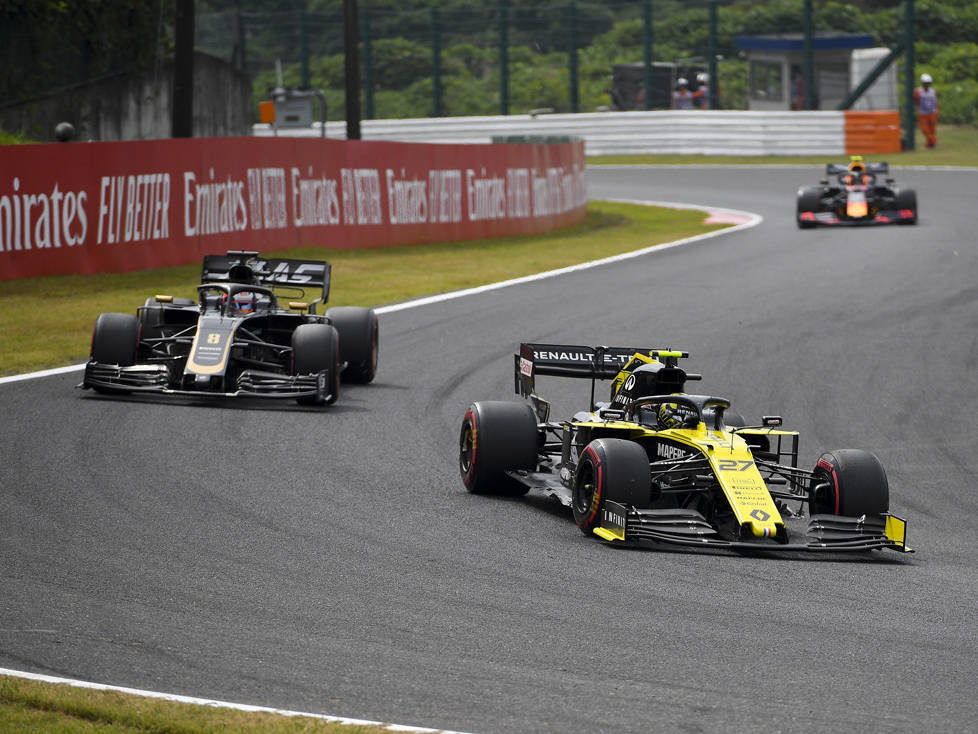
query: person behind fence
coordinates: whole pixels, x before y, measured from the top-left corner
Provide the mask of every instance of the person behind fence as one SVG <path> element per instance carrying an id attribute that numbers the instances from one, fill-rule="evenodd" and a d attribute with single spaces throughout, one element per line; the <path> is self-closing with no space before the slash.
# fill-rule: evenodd
<path id="1" fill-rule="evenodd" d="M 699 72 L 696 76 L 696 80 L 698 85 L 696 89 L 692 94 L 694 104 L 697 108 L 706 110 L 710 108 L 710 98 L 709 75 L 703 72 Z"/>
<path id="2" fill-rule="evenodd" d="M 692 109 L 693 105 L 693 97 L 688 88 L 688 82 L 684 77 L 680 77 L 677 81 L 676 85 L 676 89 L 673 93 L 672 98 L 672 109 Z"/>
<path id="3" fill-rule="evenodd" d="M 938 105 L 936 92 L 932 86 L 932 77 L 926 73 L 920 75 L 921 85 L 914 90 L 914 98 L 917 109 L 918 125 L 926 140 L 926 148 L 933 148 L 937 145 L 936 128 L 938 116 Z"/>

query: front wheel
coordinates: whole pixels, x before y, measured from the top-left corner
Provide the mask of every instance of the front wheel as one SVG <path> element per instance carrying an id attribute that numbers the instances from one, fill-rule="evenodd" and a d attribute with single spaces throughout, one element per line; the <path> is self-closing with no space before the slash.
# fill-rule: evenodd
<path id="1" fill-rule="evenodd" d="M 576 472 L 572 500 L 573 515 L 582 532 L 589 535 L 601 522 L 601 516 L 606 500 L 645 509 L 651 503 L 651 482 L 649 458 L 644 448 L 633 441 L 611 438 L 600 438 L 591 441 L 582 453 Z"/>
<path id="2" fill-rule="evenodd" d="M 813 228 L 816 226 L 814 215 L 819 209 L 821 193 L 820 189 L 816 187 L 807 187 L 799 191 L 797 195 L 796 210 L 796 218 L 797 226 L 802 229 Z"/>
<path id="3" fill-rule="evenodd" d="M 537 463 L 538 428 L 536 417 L 529 403 L 506 401 L 480 401 L 472 404 L 463 417 L 459 441 L 459 469 L 463 483 L 469 492 L 483 494 L 517 495 L 526 493 L 527 487 L 505 475 L 506 470 L 535 470 Z"/>
<path id="4" fill-rule="evenodd" d="M 915 190 L 911 189 L 902 189 L 895 192 L 894 207 L 899 211 L 912 211 L 912 217 L 898 220 L 902 224 L 916 224 L 917 218 L 917 203 Z"/>
<path id="5" fill-rule="evenodd" d="M 889 510 L 889 492 L 886 474 L 878 458 L 870 452 L 856 449 L 841 449 L 823 453 L 816 463 L 810 493 L 810 513 L 858 517 L 864 515 L 881 515 Z"/>
<path id="6" fill-rule="evenodd" d="M 294 375 L 322 374 L 325 380 L 325 395 L 308 395 L 297 398 L 297 403 L 309 405 L 333 404 L 339 395 L 339 335 L 334 327 L 324 324 L 300 324 L 293 333 L 292 342 L 292 370 Z"/>
<path id="7" fill-rule="evenodd" d="M 97 318 L 93 332 L 91 348 L 91 360 L 100 364 L 124 366 L 131 366 L 136 363 L 140 331 L 140 325 L 136 315 L 120 313 L 103 313 Z M 91 387 L 98 392 L 108 394 L 128 394 L 128 390 L 92 385 Z"/>
<path id="8" fill-rule="evenodd" d="M 91 355 L 92 360 L 104 364 L 127 366 L 135 365 L 139 336 L 139 321 L 134 315 L 119 313 L 103 313 L 97 319 L 93 332 Z"/>

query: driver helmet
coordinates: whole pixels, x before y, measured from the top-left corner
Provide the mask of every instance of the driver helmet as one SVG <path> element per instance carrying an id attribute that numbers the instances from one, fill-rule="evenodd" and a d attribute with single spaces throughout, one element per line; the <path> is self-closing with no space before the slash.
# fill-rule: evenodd
<path id="1" fill-rule="evenodd" d="M 862 156 L 852 156 L 848 168 L 849 172 L 854 173 L 861 173 L 866 171 L 865 166 L 863 162 Z"/>
<path id="2" fill-rule="evenodd" d="M 250 292 L 238 292 L 233 297 L 232 303 L 235 312 L 247 314 L 255 312 L 255 307 L 256 299 L 254 294 Z"/>
<path id="3" fill-rule="evenodd" d="M 696 76 L 696 81 L 701 84 L 706 84 L 709 79 L 708 74 L 704 72 L 699 72 Z"/>
<path id="4" fill-rule="evenodd" d="M 688 86 L 688 82 L 686 78 L 680 76 L 677 80 L 677 87 L 684 87 Z"/>
<path id="5" fill-rule="evenodd" d="M 932 78 L 930 74 L 926 73 L 922 73 L 920 77 L 921 83 L 928 84 L 932 83 Z"/>
<path id="6" fill-rule="evenodd" d="M 659 427 L 664 429 L 671 428 L 680 428 L 684 426 L 689 418 L 695 414 L 693 409 L 688 406 L 675 403 L 662 403 L 658 409 L 657 414 Z"/>

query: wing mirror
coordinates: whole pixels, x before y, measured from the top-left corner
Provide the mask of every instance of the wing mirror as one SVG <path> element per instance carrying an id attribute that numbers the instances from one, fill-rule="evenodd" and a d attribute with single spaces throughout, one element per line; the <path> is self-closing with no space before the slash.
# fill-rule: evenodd
<path id="1" fill-rule="evenodd" d="M 773 428 L 781 427 L 783 425 L 783 421 L 781 416 L 762 416 L 762 423 L 764 427 Z"/>

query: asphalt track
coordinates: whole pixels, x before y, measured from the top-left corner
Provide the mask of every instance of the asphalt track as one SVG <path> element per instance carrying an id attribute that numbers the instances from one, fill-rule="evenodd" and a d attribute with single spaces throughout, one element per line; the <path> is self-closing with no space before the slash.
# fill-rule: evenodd
<path id="1" fill-rule="evenodd" d="M 0 667 L 179 694 L 472 732 L 978 731 L 977 535 L 978 515 L 978 252 L 973 221 L 978 172 L 897 171 L 919 191 L 919 226 L 797 231 L 792 218 L 795 187 L 819 177 L 815 169 L 601 168 L 589 173 L 592 197 L 684 201 L 756 211 L 766 219 L 759 227 L 591 270 L 383 315 L 381 369 L 374 385 L 348 388 L 335 406 L 322 412 L 278 404 L 109 399 L 74 390 L 78 373 L 0 385 Z M 470 401 L 512 396 L 512 354 L 521 340 L 684 348 L 692 353 L 689 369 L 705 373 L 697 391 L 728 396 L 747 417 L 776 413 L 802 432 L 802 464 L 811 465 L 823 448 L 860 447 L 878 453 L 889 473 L 893 511 L 908 518 L 914 556 L 876 554 L 865 560 L 620 550 L 582 535 L 568 516 L 541 499 L 502 500 L 468 495 L 457 478 L 456 445 L 459 420 Z M 553 379 L 538 386 L 561 414 L 586 402 L 587 384 Z"/>

